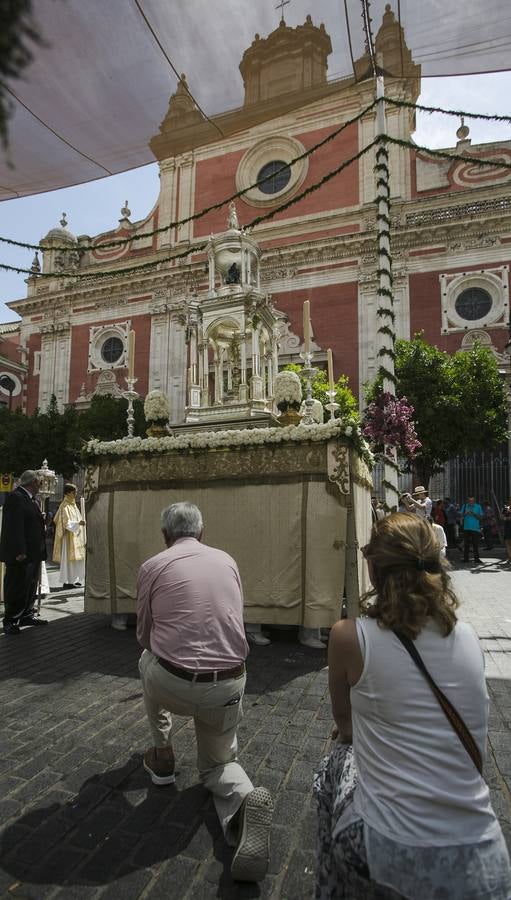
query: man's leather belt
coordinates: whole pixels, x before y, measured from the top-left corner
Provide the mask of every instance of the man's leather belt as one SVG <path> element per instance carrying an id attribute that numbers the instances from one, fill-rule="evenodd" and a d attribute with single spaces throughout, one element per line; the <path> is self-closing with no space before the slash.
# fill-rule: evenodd
<path id="1" fill-rule="evenodd" d="M 158 658 L 158 663 L 166 670 L 172 674 L 188 681 L 203 682 L 211 682 L 237 678 L 242 676 L 245 672 L 245 664 L 242 663 L 230 669 L 204 672 L 206 671 L 196 672 L 192 670 L 181 668 L 174 665 L 164 658 Z"/>

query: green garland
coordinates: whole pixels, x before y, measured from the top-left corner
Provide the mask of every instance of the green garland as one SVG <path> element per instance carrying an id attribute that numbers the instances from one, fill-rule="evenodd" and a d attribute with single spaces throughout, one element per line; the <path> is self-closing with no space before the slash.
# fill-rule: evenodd
<path id="1" fill-rule="evenodd" d="M 91 272 L 75 273 L 71 271 L 67 272 L 51 273 L 41 273 L 35 272 L 31 269 L 26 269 L 12 266 L 0 263 L 0 269 L 10 271 L 14 271 L 20 274 L 27 274 L 35 278 L 40 279 L 50 278 L 82 280 L 106 278 L 119 275 L 132 274 L 150 269 L 163 264 L 169 262 L 189 256 L 190 254 L 202 251 L 206 247 L 206 243 L 188 249 L 177 254 L 146 263 L 121 269 L 109 270 L 101 272 Z"/>
<path id="2" fill-rule="evenodd" d="M 377 351 L 377 356 L 380 357 L 388 356 L 390 359 L 395 360 L 396 356 L 396 354 L 394 350 L 390 348 L 386 348 L 384 347 Z"/>
<path id="3" fill-rule="evenodd" d="M 397 383 L 397 379 L 394 373 L 387 369 L 381 364 L 378 371 L 383 378 L 389 380 L 395 384 Z"/>
<path id="4" fill-rule="evenodd" d="M 344 162 L 335 169 L 328 173 L 316 183 L 297 195 L 293 197 L 290 201 L 271 211 L 254 219 L 247 225 L 245 230 L 251 229 L 257 225 L 272 218 L 278 213 L 286 209 L 312 192 L 317 190 L 330 180 L 337 175 L 354 162 L 358 160 L 376 145 L 377 142 L 375 138 L 371 143 Z"/>
<path id="5" fill-rule="evenodd" d="M 396 340 L 396 335 L 395 331 L 388 326 L 386 325 L 382 325 L 378 330 L 379 334 L 384 334 L 389 336 L 393 342 Z"/>
<path id="6" fill-rule="evenodd" d="M 282 166 L 279 170 L 236 192 L 223 200 L 204 208 L 199 212 L 151 231 L 133 235 L 127 238 L 121 238 L 106 242 L 102 242 L 98 245 L 91 244 L 78 246 L 85 252 L 99 246 L 102 250 L 126 245 L 132 242 L 152 237 L 201 218 L 213 211 L 219 209 L 247 193 L 303 159 L 308 157 L 327 143 L 333 140 L 349 126 L 356 123 L 375 107 L 377 102 L 375 98 L 367 107 L 354 117 L 343 123 L 339 128 L 304 152 L 296 156 Z M 44 251 L 40 243 L 37 245 L 6 238 L 0 236 L 0 242 L 23 248 Z M 57 246 L 52 249 L 63 251 L 70 250 L 69 245 L 61 247 Z"/>
<path id="7" fill-rule="evenodd" d="M 407 101 L 384 97 L 384 102 L 397 107 L 406 108 L 410 108 L 424 112 L 431 113 L 439 113 L 459 118 L 479 119 L 488 121 L 501 122 L 511 124 L 511 116 L 492 115 L 479 113 L 473 113 L 457 110 L 448 110 L 444 108 L 427 106 L 414 103 Z"/>
<path id="8" fill-rule="evenodd" d="M 70 273 L 66 276 L 61 273 L 36 273 L 32 270 L 8 266 L 0 263 L 0 268 L 25 273 L 38 278 L 51 278 L 72 277 L 76 279 L 109 277 L 120 274 L 131 273 L 156 265 L 167 260 L 171 261 L 202 251 L 207 245 L 203 244 L 199 246 L 193 246 L 179 254 L 157 261 L 125 269 L 114 269 L 107 272 L 89 273 Z M 245 227 L 245 232 L 257 225 L 272 218 L 277 214 L 297 203 L 306 196 L 317 190 L 372 149 L 375 144 L 374 140 L 373 142 L 353 156 L 342 163 L 335 169 L 329 172 L 318 181 L 285 203 L 263 215 L 257 216 Z"/>
<path id="9" fill-rule="evenodd" d="M 395 313 L 392 308 L 378 307 L 376 313 L 378 317 L 386 317 L 391 319 L 394 324 L 395 322 Z"/>
<path id="10" fill-rule="evenodd" d="M 434 157 L 456 161 L 461 161 L 473 163 L 478 166 L 482 167 L 486 166 L 492 168 L 503 168 L 511 171 L 511 164 L 503 161 L 499 162 L 472 156 L 465 154 L 453 154 L 446 151 L 436 150 L 430 149 L 424 146 L 413 143 L 413 142 L 384 135 L 384 138 L 394 145 L 414 150 L 416 152 L 420 152 Z"/>

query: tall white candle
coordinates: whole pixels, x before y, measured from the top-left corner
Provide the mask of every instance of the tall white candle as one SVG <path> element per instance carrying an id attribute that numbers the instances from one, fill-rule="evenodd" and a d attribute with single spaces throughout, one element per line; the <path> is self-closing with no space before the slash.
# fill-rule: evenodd
<path id="1" fill-rule="evenodd" d="M 81 518 L 84 522 L 85 520 L 85 501 L 84 497 L 81 497 L 80 502 Z"/>
<path id="2" fill-rule="evenodd" d="M 303 320 L 304 342 L 304 349 L 305 353 L 309 353 L 310 351 L 311 334 L 310 311 L 310 301 L 305 299 L 303 306 Z"/>
<path id="3" fill-rule="evenodd" d="M 333 363 L 333 359 L 332 350 L 328 347 L 327 354 L 328 376 L 329 388 L 332 392 L 334 389 L 334 384 Z"/>
<path id="4" fill-rule="evenodd" d="M 134 378 L 135 348 L 135 330 L 130 330 L 128 338 L 128 378 Z"/>

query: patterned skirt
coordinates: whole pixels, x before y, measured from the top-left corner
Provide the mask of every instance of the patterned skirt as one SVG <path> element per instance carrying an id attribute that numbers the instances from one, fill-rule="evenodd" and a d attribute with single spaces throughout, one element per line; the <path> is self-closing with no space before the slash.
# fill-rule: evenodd
<path id="1" fill-rule="evenodd" d="M 324 759 L 314 781 L 314 792 L 318 805 L 318 834 L 315 900 L 434 900 L 511 900 L 511 874 L 507 849 L 501 831 L 496 838 L 476 844 L 441 847 L 415 847 L 401 844 L 381 835 L 363 823 L 352 806 L 357 780 L 352 745 L 335 744 L 330 755 Z"/>

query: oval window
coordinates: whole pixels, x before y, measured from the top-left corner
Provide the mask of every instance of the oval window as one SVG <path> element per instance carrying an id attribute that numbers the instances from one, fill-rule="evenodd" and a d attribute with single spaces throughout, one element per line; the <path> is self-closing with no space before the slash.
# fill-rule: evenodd
<path id="1" fill-rule="evenodd" d="M 275 194 L 283 190 L 287 185 L 291 178 L 291 169 L 288 164 L 281 160 L 274 160 L 264 165 L 260 170 L 257 176 L 258 187 L 260 191 L 266 194 Z"/>

